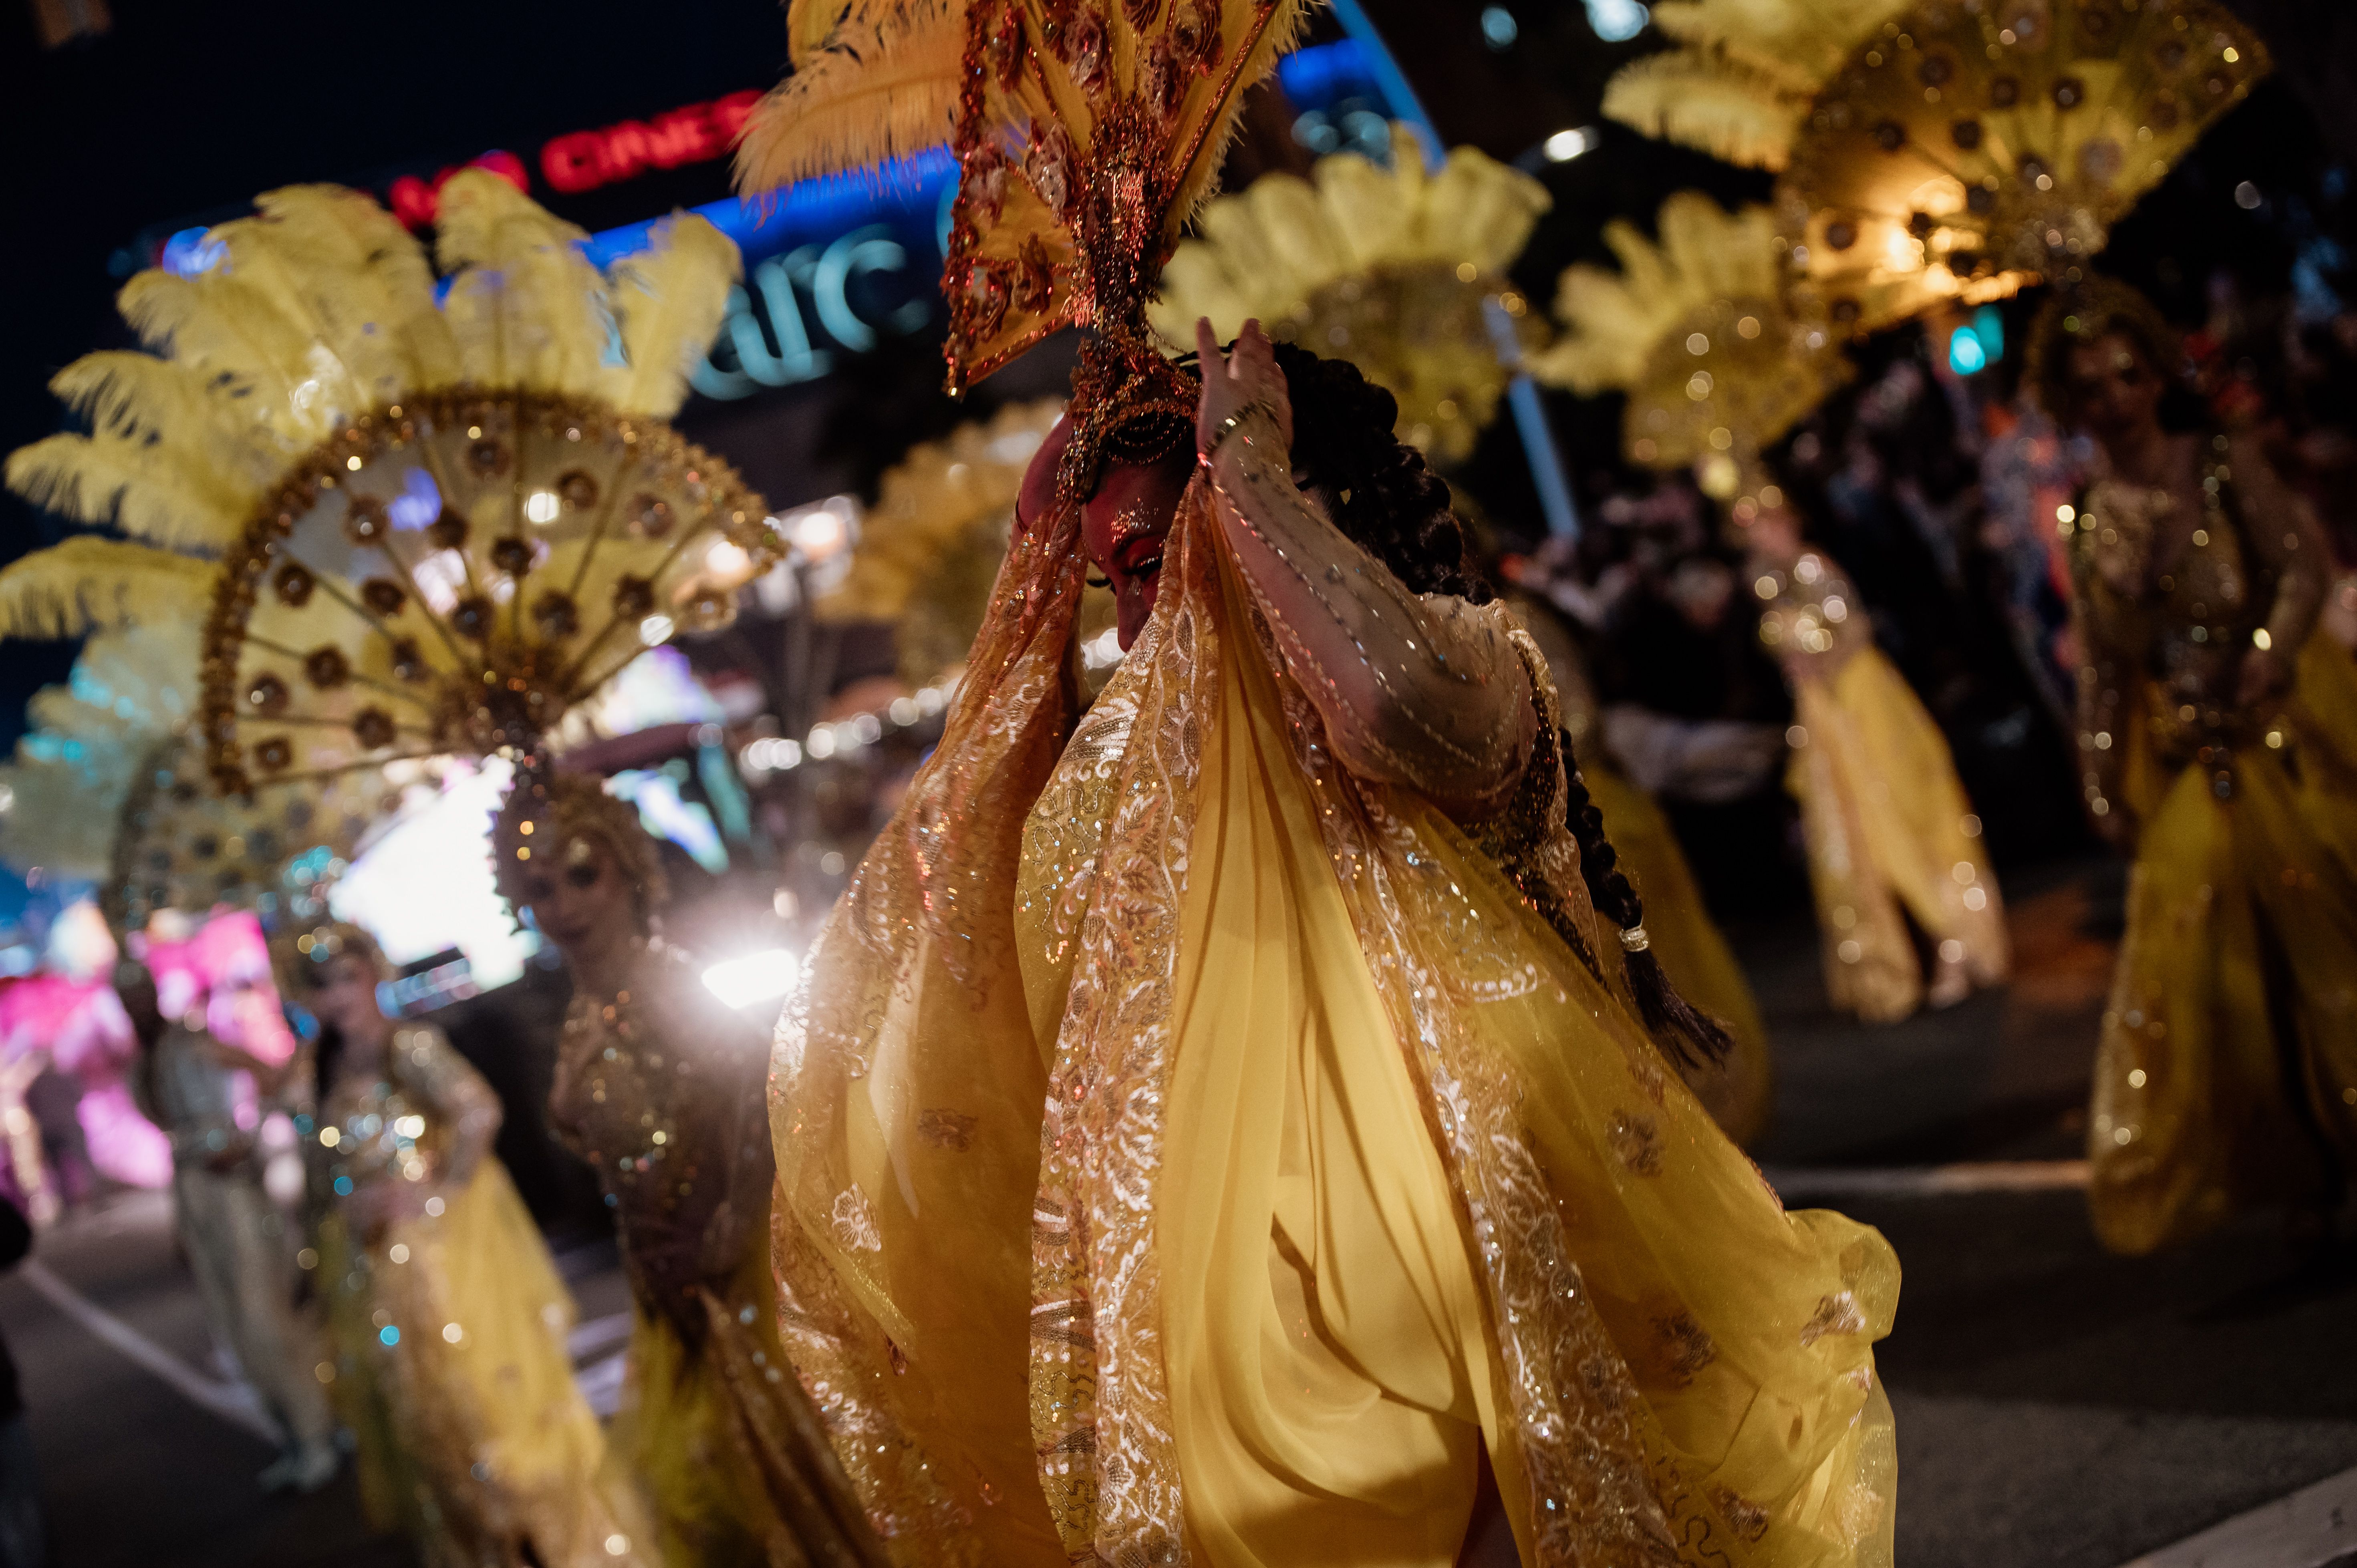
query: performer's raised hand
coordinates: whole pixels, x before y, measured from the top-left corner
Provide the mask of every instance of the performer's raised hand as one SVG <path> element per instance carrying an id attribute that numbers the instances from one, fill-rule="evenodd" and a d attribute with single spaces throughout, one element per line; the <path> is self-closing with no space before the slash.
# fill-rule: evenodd
<path id="1" fill-rule="evenodd" d="M 1222 353 L 1209 318 L 1198 318 L 1196 335 L 1202 390 L 1198 420 L 1199 453 L 1207 460 L 1232 428 L 1231 423 L 1256 407 L 1269 412 L 1288 451 L 1293 438 L 1293 424 L 1286 380 L 1275 361 L 1273 346 L 1256 319 L 1247 319 L 1230 353 Z"/>

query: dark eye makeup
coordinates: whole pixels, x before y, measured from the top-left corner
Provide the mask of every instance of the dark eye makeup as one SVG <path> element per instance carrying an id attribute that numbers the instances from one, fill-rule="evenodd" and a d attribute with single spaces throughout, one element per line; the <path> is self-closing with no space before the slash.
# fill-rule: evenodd
<path id="1" fill-rule="evenodd" d="M 579 889 L 586 889 L 596 885 L 600 874 L 598 867 L 585 865 L 574 866 L 568 869 L 565 875 L 569 885 Z"/>

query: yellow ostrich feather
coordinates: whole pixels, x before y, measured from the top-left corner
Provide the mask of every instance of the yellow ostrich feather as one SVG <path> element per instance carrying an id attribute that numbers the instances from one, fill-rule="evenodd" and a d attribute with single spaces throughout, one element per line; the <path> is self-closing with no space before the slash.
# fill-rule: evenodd
<path id="1" fill-rule="evenodd" d="M 981 622 L 1010 534 L 1016 501 L 1028 464 L 1064 409 L 1060 399 L 1006 406 L 988 421 L 963 424 L 941 441 L 917 446 L 881 478 L 877 501 L 860 518 L 858 541 L 848 575 L 816 607 L 829 620 L 888 620 L 898 625 L 900 673 L 913 685 L 926 684 L 963 660 Z"/>
<path id="2" fill-rule="evenodd" d="M 1681 47 L 1627 65 L 1609 81 L 1602 107 L 1606 114 L 1652 136 L 1691 145 L 1731 163 L 1781 169 L 1814 97 L 1843 68 L 1850 54 L 1905 7 L 1905 0 L 1663 0 L 1652 12 L 1655 24 Z"/>
<path id="3" fill-rule="evenodd" d="M 966 30 L 964 5 L 947 0 L 796 0 L 787 17 L 792 75 L 762 100 L 748 121 L 737 156 L 737 183 L 748 192 L 774 189 L 802 178 L 874 166 L 950 142 L 955 127 Z"/>
<path id="4" fill-rule="evenodd" d="M 791 0 L 788 7 L 787 25 L 790 65 L 799 71 L 821 48 L 836 27 L 845 10 L 845 0 Z"/>
<path id="5" fill-rule="evenodd" d="M 1585 394 L 1626 392 L 1623 445 L 1631 459 L 1662 468 L 1702 464 L 1731 474 L 1844 382 L 1852 371 L 1823 323 L 1792 315 L 1782 298 L 1782 248 L 1771 210 L 1757 205 L 1728 214 L 1701 193 L 1684 191 L 1668 198 L 1657 216 L 1658 243 L 1621 220 L 1606 226 L 1605 238 L 1622 265 L 1617 274 L 1581 263 L 1565 271 L 1555 309 L 1565 335 L 1528 362 L 1533 375 Z"/>
<path id="6" fill-rule="evenodd" d="M 1153 351 L 1141 317 L 1156 270 L 1216 184 L 1247 88 L 1265 77 L 1307 26 L 1308 0 L 1170 0 L 1170 4 L 1073 6 L 1064 0 L 847 0 L 818 44 L 819 12 L 798 6 L 788 16 L 795 71 L 754 111 L 737 160 L 738 188 L 761 192 L 812 176 L 873 168 L 891 158 L 949 143 L 963 160 L 943 286 L 951 300 L 950 385 L 961 392 L 1065 326 L 1091 327 L 1141 365 Z M 1146 209 L 1101 220 L 1116 183 L 1129 185 Z M 979 95 L 969 123 L 963 96 L 970 87 Z"/>
<path id="7" fill-rule="evenodd" d="M 1680 51 L 1649 57 L 1624 67 L 1608 84 L 1602 106 L 1605 114 L 1655 138 L 1694 147 L 1732 164 L 1772 169 L 1782 167 L 1800 122 L 1807 113 L 1808 99 L 1779 84 L 1776 80 L 1723 57 Z"/>
<path id="8" fill-rule="evenodd" d="M 597 391 L 612 326 L 601 276 L 581 250 L 587 232 L 552 216 L 505 180 L 485 170 L 469 169 L 455 177 L 442 188 L 437 214 L 437 259 L 453 276 L 446 308 L 466 379 L 479 386 L 590 393 Z"/>
<path id="9" fill-rule="evenodd" d="M 207 761 L 223 789 L 376 769 L 395 759 L 533 744 L 576 701 L 673 628 L 714 628 L 734 615 L 735 592 L 782 551 L 762 500 L 662 422 L 685 397 L 688 371 L 716 328 L 741 260 L 705 220 L 683 214 L 658 227 L 651 248 L 601 274 L 578 250 L 579 234 L 490 174 L 468 170 L 444 187 L 438 245 L 454 275 L 443 307 L 425 249 L 365 197 L 327 187 L 298 187 L 258 198 L 256 215 L 212 230 L 222 259 L 192 276 L 145 274 L 123 291 L 124 311 L 157 353 L 91 355 L 58 377 L 56 389 L 91 419 L 91 434 L 55 436 L 12 456 L 6 478 L 19 492 L 87 523 L 112 524 L 153 544 L 81 537 L 12 567 L 5 609 L 13 626 L 50 634 L 139 615 L 177 597 L 207 616 Z"/>
<path id="10" fill-rule="evenodd" d="M 27 732 L 18 740 L 14 760 L 0 770 L 12 800 L 0 819 L 0 855 L 20 871 L 36 865 L 64 876 L 98 880 L 107 875 L 122 805 L 153 755 L 195 712 L 198 628 L 193 620 L 130 631 L 101 631 L 87 642 L 67 682 L 41 689 L 27 703 Z"/>
<path id="11" fill-rule="evenodd" d="M 2140 0 L 2136 5 L 2025 4 L 2000 9 L 1928 2 L 1908 9 L 1858 46 L 1811 106 L 1777 186 L 1776 207 L 1802 282 L 1837 328 L 1861 335 L 1952 299 L 1978 303 L 2037 282 L 2072 282 L 2120 219 L 2269 68 L 2264 46 L 2225 6 L 2210 0 Z"/>
<path id="12" fill-rule="evenodd" d="M 1198 217 L 1199 237 L 1182 242 L 1163 269 L 1161 299 L 1148 312 L 1155 329 L 1172 345 L 1192 346 L 1194 321 L 1207 316 L 1223 340 L 1233 338 L 1246 318 L 1259 318 L 1272 334 L 1323 354 L 1348 359 L 1399 400 L 1399 434 L 1445 464 L 1462 461 L 1494 413 L 1510 377 L 1484 320 L 1483 302 L 1495 298 L 1517 317 L 1525 306 L 1502 275 L 1551 202 L 1539 182 L 1470 148 L 1457 149 L 1438 174 L 1427 174 L 1413 133 L 1395 124 L 1388 169 L 1353 153 L 1321 158 L 1308 181 L 1286 174 L 1266 175 L 1243 192 L 1212 200 Z"/>
<path id="13" fill-rule="evenodd" d="M 87 641 L 67 682 L 40 690 L 28 703 L 29 729 L 0 772 L 9 800 L 0 818 L 0 857 L 21 871 L 38 865 L 50 874 L 96 882 L 101 910 L 118 932 L 143 927 L 156 911 L 172 908 L 196 916 L 222 904 L 272 913 L 277 901 L 316 897 L 319 888 L 287 876 L 298 854 L 327 862 L 354 854 L 370 832 L 397 809 L 404 788 L 372 773 L 326 783 L 278 786 L 245 797 L 221 798 L 206 789 L 202 746 L 193 730 L 199 696 L 198 626 L 174 621 L 99 631 Z"/>
<path id="14" fill-rule="evenodd" d="M 98 629 L 178 625 L 192 628 L 200 620 L 212 574 L 208 563 L 143 545 L 81 534 L 21 558 L 0 572 L 0 635 L 36 639 L 74 638 Z"/>

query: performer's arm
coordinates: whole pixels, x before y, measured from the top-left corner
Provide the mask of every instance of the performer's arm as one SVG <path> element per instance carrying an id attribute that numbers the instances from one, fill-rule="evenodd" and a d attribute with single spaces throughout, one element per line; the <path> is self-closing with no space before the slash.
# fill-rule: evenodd
<path id="1" fill-rule="evenodd" d="M 1210 452 L 1210 472 L 1222 527 L 1293 674 L 1325 721 L 1330 741 L 1347 767 L 1363 778 L 1414 788 L 1458 817 L 1480 817 L 1513 787 L 1536 739 L 1536 712 L 1527 677 L 1509 641 L 1503 606 L 1475 606 L 1458 596 L 1412 594 L 1383 563 L 1347 537 L 1293 481 L 1283 378 L 1258 328 L 1248 325 L 1225 387 L 1206 394 L 1207 419 L 1222 392 L 1255 388 L 1259 395 L 1226 399 L 1242 416 Z M 1208 379 L 1222 375 L 1215 344 L 1204 356 Z"/>
<path id="2" fill-rule="evenodd" d="M 2143 649 L 2134 645 L 2134 632 L 2142 620 L 2126 613 L 2097 570 L 2093 547 L 2084 529 L 2074 542 L 2071 558 L 2073 590 L 2070 613 L 2081 660 L 2077 691 L 2077 746 L 2083 800 L 2098 831 L 2115 844 L 2133 845 L 2136 828 L 2120 789 L 2126 755 L 2131 684 L 2141 670 Z"/>
<path id="3" fill-rule="evenodd" d="M 504 1115 L 497 1095 L 473 1067 L 435 1029 L 420 1026 L 404 1031 L 407 1041 L 397 1041 L 393 1049 L 406 1053 L 398 1076 L 427 1098 L 448 1129 L 439 1169 L 434 1173 L 436 1181 L 453 1191 L 464 1189 L 492 1146 Z"/>
<path id="4" fill-rule="evenodd" d="M 2316 626 L 2329 589 L 2330 545 L 2323 530 L 2306 499 L 2282 482 L 2254 437 L 2235 437 L 2229 450 L 2233 479 L 2244 499 L 2243 533 L 2251 552 L 2276 575 L 2276 596 L 2264 626 L 2266 641 L 2244 651 L 2239 680 L 2238 701 L 2252 705 L 2289 685 L 2299 651 Z"/>

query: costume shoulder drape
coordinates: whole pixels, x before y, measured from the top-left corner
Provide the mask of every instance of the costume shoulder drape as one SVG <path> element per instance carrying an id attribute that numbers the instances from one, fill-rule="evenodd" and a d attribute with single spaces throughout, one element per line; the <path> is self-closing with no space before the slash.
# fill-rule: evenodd
<path id="1" fill-rule="evenodd" d="M 1298 1562 L 1306 1541 L 1428 1531 L 1406 1560 L 1450 1562 L 1470 1502 L 1474 1443 L 1486 1444 L 1530 1563 L 1888 1562 L 1892 1450 L 1869 1346 L 1889 1325 L 1898 1272 L 1879 1236 L 1830 1214 L 1785 1215 L 1598 974 L 1463 832 L 1414 794 L 1365 786 L 1342 770 L 1237 582 L 1202 482 L 1181 503 L 1155 618 L 1067 748 L 1062 644 L 1078 584 L 1071 557 L 1017 549 L 945 741 L 832 921 L 780 1032 L 773 1102 L 786 1205 L 779 1238 L 789 1345 L 899 1560 Z M 1413 1157 L 1377 1157 L 1409 1129 Z"/>

